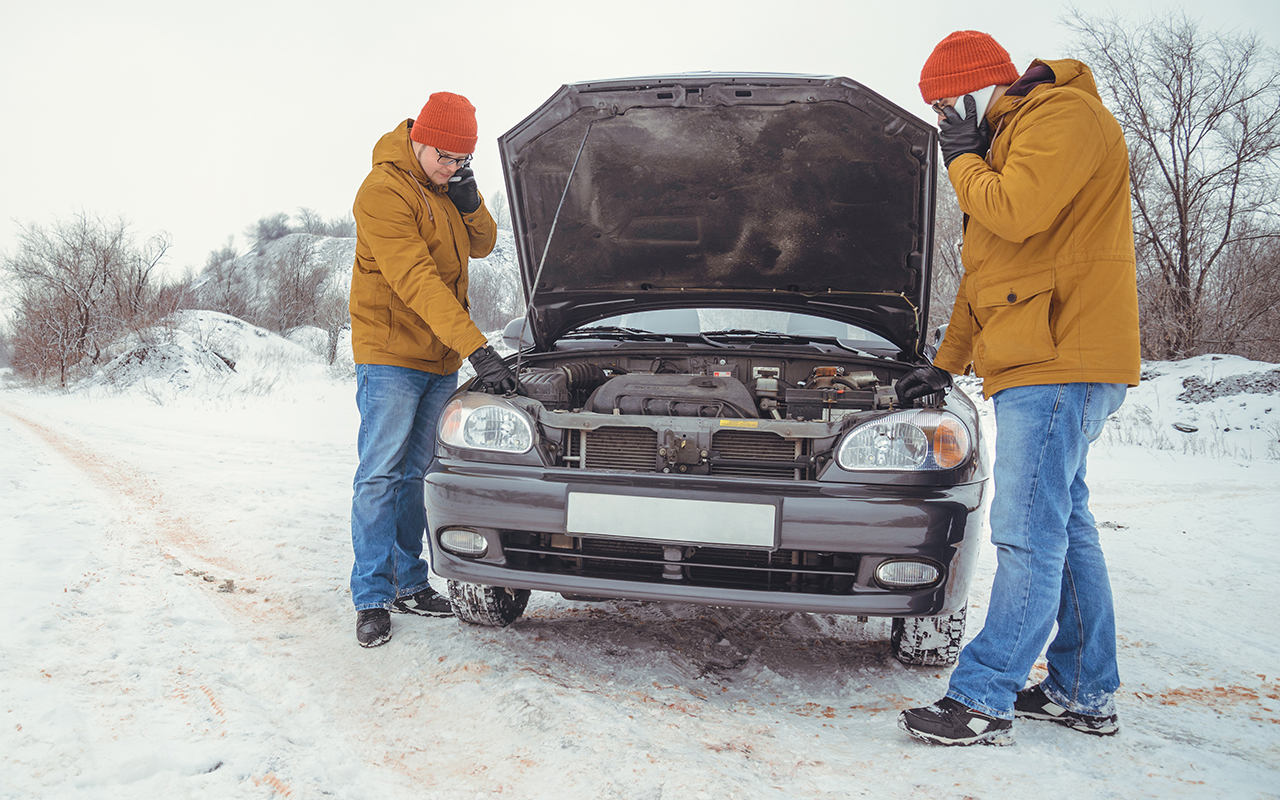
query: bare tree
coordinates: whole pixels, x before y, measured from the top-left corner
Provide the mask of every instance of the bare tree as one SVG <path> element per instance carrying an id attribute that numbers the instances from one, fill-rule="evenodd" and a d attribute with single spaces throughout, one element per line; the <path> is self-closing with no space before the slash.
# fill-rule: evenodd
<path id="1" fill-rule="evenodd" d="M 471 318 L 482 331 L 500 330 L 511 320 L 524 314 L 524 306 L 512 239 L 500 236 L 493 252 L 487 258 L 471 260 L 468 269 L 468 304 Z"/>
<path id="2" fill-rule="evenodd" d="M 270 268 L 269 287 L 270 302 L 266 312 L 265 327 L 283 333 L 299 326 L 316 324 L 318 301 L 331 272 L 330 268 L 316 259 L 315 238 L 299 234 L 286 243 Z"/>
<path id="3" fill-rule="evenodd" d="M 1119 17 L 1095 18 L 1073 9 L 1065 21 L 1076 36 L 1079 56 L 1094 70 L 1106 102 L 1124 129 L 1129 145 L 1145 355 L 1158 358 L 1183 358 L 1206 348 L 1211 313 L 1262 317 L 1244 308 L 1225 306 L 1221 292 L 1234 290 L 1227 277 L 1260 243 L 1277 238 L 1280 194 L 1275 191 L 1280 143 L 1280 68 L 1275 52 L 1266 48 L 1255 34 L 1206 32 L 1180 12 L 1139 25 Z M 1214 334 L 1244 335 L 1246 326 L 1231 324 Z M 1233 341 L 1212 342 L 1218 350 L 1233 350 Z"/>
<path id="4" fill-rule="evenodd" d="M 12 363 L 11 347 L 9 341 L 9 335 L 4 331 L 0 329 L 0 369 L 10 367 Z"/>
<path id="5" fill-rule="evenodd" d="M 486 204 L 498 228 L 506 230 L 512 230 L 512 221 L 508 201 L 502 190 L 498 189 L 490 197 L 486 198 Z"/>
<path id="6" fill-rule="evenodd" d="M 340 238 L 349 238 L 355 236 L 355 223 L 354 218 L 350 212 L 343 216 L 333 218 L 327 221 L 315 210 L 304 207 L 299 209 L 300 231 L 317 236 Z"/>
<path id="7" fill-rule="evenodd" d="M 256 249 L 261 255 L 265 250 L 266 245 L 273 241 L 283 238 L 295 232 L 289 224 L 289 217 L 287 213 L 282 212 L 271 216 L 262 218 L 256 223 L 248 227 L 245 232 L 246 239 L 250 242 L 251 249 Z"/>
<path id="8" fill-rule="evenodd" d="M 82 214 L 47 229 L 32 224 L 21 229 L 17 253 L 4 258 L 0 266 L 13 282 L 16 299 L 12 331 L 13 361 L 17 371 L 47 381 L 55 375 L 64 388 L 73 369 L 81 364 L 95 365 L 103 361 L 108 346 L 124 331 L 137 330 L 157 317 L 157 283 L 154 274 L 170 246 L 167 235 L 155 236 L 142 248 L 136 247 L 123 219 L 110 223 Z"/>
<path id="9" fill-rule="evenodd" d="M 195 294 L 199 307 L 245 319 L 255 298 L 253 289 L 240 258 L 232 243 L 232 238 L 228 237 L 226 245 L 209 253 L 203 273 Z"/>
<path id="10" fill-rule="evenodd" d="M 929 318 L 927 322 L 929 332 L 948 322 L 963 273 L 963 266 L 961 261 L 962 223 L 963 218 L 954 189 L 945 171 L 940 170 L 937 181 L 932 269 L 932 280 Z"/>
<path id="11" fill-rule="evenodd" d="M 1258 360 L 1275 361 L 1280 348 L 1280 238 L 1245 238 L 1240 245 L 1225 252 L 1215 276 L 1214 284 L 1207 290 L 1206 312 L 1201 332 L 1201 345 L 1219 352 L 1229 352 Z"/>
<path id="12" fill-rule="evenodd" d="M 348 291 L 345 285 L 336 274 L 332 274 L 321 286 L 316 305 L 316 324 L 326 332 L 328 338 L 325 355 L 327 363 L 333 364 L 337 356 L 337 351 L 343 331 L 350 327 L 350 317 L 348 297 Z"/>

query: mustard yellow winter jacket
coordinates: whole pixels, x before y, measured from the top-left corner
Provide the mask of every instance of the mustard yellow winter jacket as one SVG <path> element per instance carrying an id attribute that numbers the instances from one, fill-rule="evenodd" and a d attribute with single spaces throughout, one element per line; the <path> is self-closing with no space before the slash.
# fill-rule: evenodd
<path id="1" fill-rule="evenodd" d="M 988 110 L 987 119 L 994 134 L 988 159 L 970 153 L 954 159 L 947 170 L 966 218 L 962 252 L 964 272 L 947 331 L 933 364 L 956 374 L 965 373 L 971 364 L 988 398 L 1006 387 L 1075 382 L 1138 384 L 1140 369 L 1138 314 L 1127 148 L 1121 128 L 1102 103 L 1090 70 L 1077 60 L 1035 61 L 1051 68 L 1055 80 L 1035 86 L 1025 97 L 1003 96 Z"/>
<path id="2" fill-rule="evenodd" d="M 496 242 L 496 225 L 485 205 L 464 217 L 447 196 L 446 189 L 431 182 L 414 155 L 408 134 L 412 121 L 408 120 L 382 137 L 373 150 L 373 168 L 358 191 L 353 208 L 358 233 L 349 304 L 355 363 L 399 366 L 445 375 L 458 370 L 464 358 L 486 343 L 486 338 L 469 317 L 467 298 L 469 258 L 489 255 Z"/>

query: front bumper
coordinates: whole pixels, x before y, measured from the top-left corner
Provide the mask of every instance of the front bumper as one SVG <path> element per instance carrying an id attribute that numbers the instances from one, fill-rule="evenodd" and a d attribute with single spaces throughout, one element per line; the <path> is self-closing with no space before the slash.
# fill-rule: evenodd
<path id="1" fill-rule="evenodd" d="M 673 476 L 482 464 L 445 458 L 425 481 L 433 570 L 444 578 L 474 583 L 587 596 L 852 615 L 912 617 L 947 615 L 964 607 L 979 545 L 985 483 L 979 482 L 949 487 L 779 482 L 697 476 Z M 566 526 L 571 492 L 773 505 L 776 509 L 776 535 L 771 545 L 744 546 L 570 535 Z M 884 560 L 922 560 L 939 568 L 940 578 L 928 587 L 889 589 L 875 580 L 875 570 Z M 458 527 L 481 534 L 489 546 L 478 558 L 457 556 L 441 547 L 440 531 Z M 669 523 L 654 518 L 655 531 Z"/>

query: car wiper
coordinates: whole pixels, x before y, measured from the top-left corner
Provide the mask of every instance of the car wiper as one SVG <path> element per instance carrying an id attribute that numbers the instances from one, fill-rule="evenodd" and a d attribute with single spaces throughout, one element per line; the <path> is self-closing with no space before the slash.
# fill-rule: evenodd
<path id="1" fill-rule="evenodd" d="M 771 331 L 763 331 L 747 329 L 727 329 L 723 330 L 702 332 L 702 337 L 743 337 L 808 341 L 810 337 L 802 336 L 797 336 Z"/>
<path id="2" fill-rule="evenodd" d="M 841 349 L 864 357 L 877 358 L 881 357 L 867 351 L 849 346 L 838 337 L 792 334 L 770 331 L 759 331 L 743 329 L 728 329 L 701 333 L 701 338 L 706 339 L 713 337 L 736 338 L 753 338 L 759 340 L 771 340 L 792 342 L 806 344 L 816 343 L 831 344 Z"/>
<path id="3" fill-rule="evenodd" d="M 811 336 L 807 338 L 811 341 L 825 344 L 830 343 L 841 349 L 864 357 L 871 358 L 883 359 L 884 356 L 877 355 L 866 350 L 850 346 L 838 337 L 826 336 Z"/>
<path id="4" fill-rule="evenodd" d="M 562 335 L 561 338 L 601 338 L 632 339 L 646 341 L 665 341 L 668 336 L 640 329 L 615 326 L 594 326 L 577 328 Z"/>

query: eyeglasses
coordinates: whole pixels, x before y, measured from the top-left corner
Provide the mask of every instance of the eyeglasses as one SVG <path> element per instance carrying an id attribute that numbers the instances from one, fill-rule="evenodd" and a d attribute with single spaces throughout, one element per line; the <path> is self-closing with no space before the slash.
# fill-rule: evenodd
<path id="1" fill-rule="evenodd" d="M 433 148 L 437 154 L 439 163 L 446 166 L 452 166 L 456 165 L 461 168 L 467 167 L 472 162 L 473 154 L 468 154 L 462 157 L 455 157 L 446 155 L 437 148 Z"/>
<path id="2" fill-rule="evenodd" d="M 945 110 L 948 106 L 945 105 L 942 100 L 936 100 L 931 105 L 932 109 L 940 116 L 945 116 Z"/>

